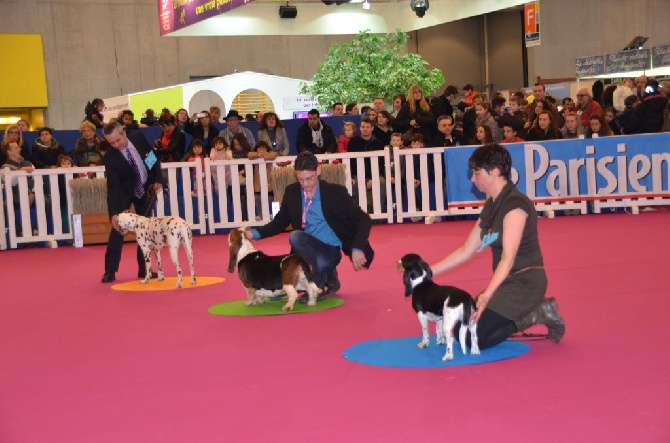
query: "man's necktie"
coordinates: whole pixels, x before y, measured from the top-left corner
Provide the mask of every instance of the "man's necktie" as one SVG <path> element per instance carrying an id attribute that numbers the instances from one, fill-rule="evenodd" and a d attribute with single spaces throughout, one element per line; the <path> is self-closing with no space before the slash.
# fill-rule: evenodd
<path id="1" fill-rule="evenodd" d="M 138 166 L 134 159 L 133 155 L 129 151 L 127 159 L 130 165 L 134 172 L 135 177 L 134 188 L 133 186 L 135 197 L 140 199 L 144 193 L 144 185 L 142 181 L 142 177 Z"/>

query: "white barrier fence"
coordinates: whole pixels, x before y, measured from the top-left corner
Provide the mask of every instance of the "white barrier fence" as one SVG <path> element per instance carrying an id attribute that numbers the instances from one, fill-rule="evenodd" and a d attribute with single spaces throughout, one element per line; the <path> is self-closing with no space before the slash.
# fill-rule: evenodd
<path id="1" fill-rule="evenodd" d="M 185 219 L 196 233 L 205 234 L 242 226 L 257 226 L 270 222 L 272 195 L 268 190 L 268 168 L 284 167 L 279 165 L 295 159 L 295 157 L 279 157 L 273 161 L 256 160 L 204 161 L 204 170 L 200 162 L 179 162 L 162 164 L 164 175 L 167 179 L 164 192 L 158 194 L 153 215 L 178 215 Z M 446 200 L 446 187 L 443 148 L 423 148 L 419 149 L 388 150 L 359 153 L 342 153 L 318 155 L 319 160 L 325 162 L 341 161 L 345 166 L 346 187 L 362 209 L 375 220 L 401 223 L 411 217 L 434 217 L 477 214 L 481 211 L 481 201 L 462 207 L 448 207 Z M 72 228 L 66 233 L 61 218 L 65 213 L 72 227 L 73 212 L 70 180 L 80 173 L 92 173 L 97 177 L 104 177 L 104 167 L 84 167 L 86 168 L 44 169 L 31 172 L 0 170 L 3 187 L 0 197 L 4 210 L 0 215 L 0 249 L 17 248 L 19 244 L 43 242 L 55 248 L 58 241 L 73 240 Z M 552 216 L 555 210 L 578 209 L 582 214 L 587 212 L 587 199 L 569 203 L 538 200 L 535 204 L 537 210 Z M 363 174 L 366 160 L 369 164 L 370 176 L 358 181 L 351 176 L 352 164 Z M 260 212 L 256 212 L 256 194 L 253 186 L 255 173 L 259 173 L 260 187 Z M 60 202 L 60 175 L 64 177 L 66 202 Z M 34 179 L 34 204 L 30 202 L 28 178 Z M 594 209 L 597 213 L 608 204 L 595 201 Z M 13 186 L 17 186 L 18 201 L 14 200 Z M 226 168 L 230 172 L 226 181 Z"/>

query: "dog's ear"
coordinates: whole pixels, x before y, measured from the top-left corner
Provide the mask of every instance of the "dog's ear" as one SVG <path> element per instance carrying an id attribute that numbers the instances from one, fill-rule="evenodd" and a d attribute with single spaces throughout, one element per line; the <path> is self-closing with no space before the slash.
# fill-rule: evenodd
<path id="1" fill-rule="evenodd" d="M 405 286 L 405 297 L 407 297 L 411 295 L 413 289 L 411 283 L 412 276 L 413 272 L 409 269 L 405 267 L 403 274 L 403 282 Z"/>
<path id="2" fill-rule="evenodd" d="M 244 235 L 238 230 L 231 230 L 228 237 L 229 249 L 230 254 L 229 257 L 229 261 L 228 272 L 230 273 L 234 272 L 235 267 L 237 264 L 237 255 L 239 248 L 240 238 Z"/>
<path id="3" fill-rule="evenodd" d="M 419 258 L 419 262 L 418 262 L 421 268 L 425 273 L 426 271 L 426 278 L 428 279 L 432 279 L 433 275 L 432 270 L 430 267 L 423 259 Z"/>

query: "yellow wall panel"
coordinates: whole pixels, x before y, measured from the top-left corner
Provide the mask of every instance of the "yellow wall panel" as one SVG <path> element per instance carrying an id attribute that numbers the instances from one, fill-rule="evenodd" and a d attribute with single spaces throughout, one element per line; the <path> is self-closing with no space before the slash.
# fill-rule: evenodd
<path id="1" fill-rule="evenodd" d="M 47 88 L 42 39 L 41 35 L 23 34 L 0 34 L 0 46 L 3 50 L 3 62 L 0 71 L 0 108 L 43 108 L 48 106 Z"/>

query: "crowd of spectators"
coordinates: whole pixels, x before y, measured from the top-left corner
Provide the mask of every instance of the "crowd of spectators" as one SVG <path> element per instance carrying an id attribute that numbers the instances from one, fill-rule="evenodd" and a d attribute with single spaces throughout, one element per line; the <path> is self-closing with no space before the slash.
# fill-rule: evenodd
<path id="1" fill-rule="evenodd" d="M 509 99 L 499 92 L 488 98 L 468 83 L 461 90 L 463 98 L 458 102 L 459 88 L 449 84 L 437 97 L 427 97 L 419 85 L 412 85 L 406 94 L 397 94 L 388 102 L 382 97 L 375 98 L 371 106 L 354 103 L 334 103 L 331 108 L 333 116 L 361 115 L 359 128 L 352 122 L 345 122 L 341 134 L 335 134 L 332 127 L 321 119 L 319 111 L 313 108 L 297 131 L 295 143 L 298 152 L 328 153 L 361 152 L 389 148 L 434 147 L 449 147 L 497 142 L 510 143 L 576 138 L 590 138 L 624 134 L 652 133 L 670 129 L 668 95 L 670 91 L 670 81 L 662 85 L 656 80 L 642 77 L 625 79 L 621 85 L 604 88 L 579 88 L 575 98 L 565 97 L 559 101 L 548 94 L 543 83 L 534 84 L 530 95 L 521 90 L 509 90 Z M 161 127 L 161 136 L 153 141 L 153 148 L 161 162 L 219 160 L 249 158 L 271 159 L 289 154 L 291 141 L 282 121 L 274 112 L 260 112 L 243 117 L 235 110 L 230 110 L 223 119 L 219 106 L 191 114 L 184 108 L 173 112 L 164 108 L 157 117 L 152 109 L 147 109 L 139 121 L 131 110 L 122 110 L 115 119 L 128 133 L 143 127 Z M 22 134 L 30 129 L 28 122 L 22 119 L 6 128 L 0 153 L 0 165 L 8 165 L 8 154 L 11 150 L 14 163 L 20 158 L 31 163 L 36 168 L 57 168 L 67 151 L 55 138 L 53 129 L 48 127 L 39 128 L 37 139 L 31 149 Z M 75 166 L 100 165 L 109 145 L 96 133 L 105 123 L 102 111 L 105 105 L 103 100 L 96 98 L 86 104 L 84 119 L 79 128 L 81 134 L 69 154 Z M 258 121 L 257 135 L 240 123 L 244 120 Z M 230 186 L 230 171 L 226 171 L 225 184 Z M 244 168 L 239 168 L 240 179 L 244 184 Z M 192 142 L 186 147 L 186 133 L 192 137 Z M 222 130 L 217 126 L 222 120 L 226 125 Z M 220 184 L 215 176 L 215 189 Z M 357 171 L 351 171 L 355 181 Z"/>

